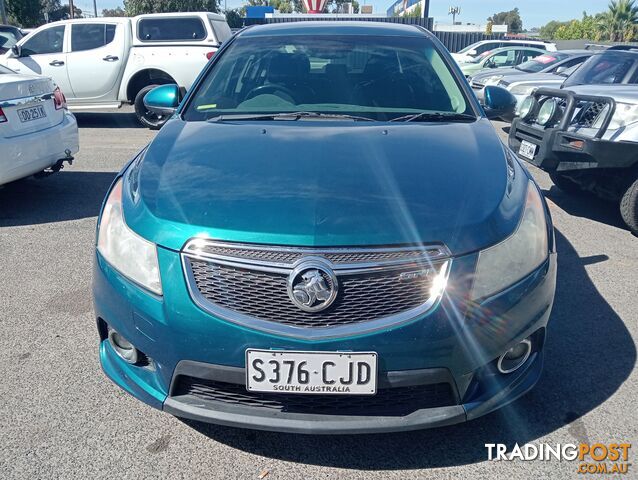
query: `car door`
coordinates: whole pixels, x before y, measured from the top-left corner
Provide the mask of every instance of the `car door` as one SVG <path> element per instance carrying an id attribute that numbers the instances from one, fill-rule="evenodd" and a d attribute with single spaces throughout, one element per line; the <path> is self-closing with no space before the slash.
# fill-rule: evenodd
<path id="1" fill-rule="evenodd" d="M 119 81 L 123 72 L 126 59 L 125 52 L 125 25 L 120 23 L 101 22 L 71 23 L 70 40 L 70 47 L 67 56 L 68 72 L 72 87 L 77 101 L 107 102 L 117 100 Z"/>
<path id="2" fill-rule="evenodd" d="M 532 59 L 537 57 L 543 53 L 537 50 L 527 49 L 522 49 L 518 51 L 519 59 L 518 57 L 517 61 L 516 65 L 518 65 Z"/>
<path id="3" fill-rule="evenodd" d="M 19 73 L 41 75 L 51 77 L 69 99 L 73 96 L 67 70 L 67 57 L 64 46 L 66 25 L 57 24 L 43 29 L 29 36 L 19 43 L 20 49 L 20 57 L 8 57 L 6 63 L 9 68 Z"/>

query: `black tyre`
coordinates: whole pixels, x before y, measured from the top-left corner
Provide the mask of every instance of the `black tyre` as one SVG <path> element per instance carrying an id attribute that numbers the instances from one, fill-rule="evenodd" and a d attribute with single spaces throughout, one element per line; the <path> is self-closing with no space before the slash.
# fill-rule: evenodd
<path id="1" fill-rule="evenodd" d="M 620 210 L 623 220 L 627 225 L 632 233 L 638 236 L 638 178 L 626 191 L 621 199 L 620 206 Z"/>
<path id="2" fill-rule="evenodd" d="M 549 175 L 554 184 L 565 193 L 573 195 L 580 195 L 584 194 L 584 192 L 577 183 L 573 181 L 568 177 L 563 175 L 556 172 L 550 172 Z"/>
<path id="3" fill-rule="evenodd" d="M 147 128 L 154 130 L 160 129 L 168 119 L 169 115 L 159 115 L 150 111 L 144 104 L 143 100 L 147 93 L 159 85 L 150 85 L 141 89 L 136 96 L 134 103 L 135 113 L 140 123 Z"/>

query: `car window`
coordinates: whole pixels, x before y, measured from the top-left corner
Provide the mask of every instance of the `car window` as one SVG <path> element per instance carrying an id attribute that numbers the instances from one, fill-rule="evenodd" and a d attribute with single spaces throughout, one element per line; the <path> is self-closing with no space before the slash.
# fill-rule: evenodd
<path id="1" fill-rule="evenodd" d="M 519 63 L 522 62 L 526 62 L 542 54 L 535 50 L 521 50 L 520 52 L 520 56 Z M 556 58 L 554 57 L 549 57 L 552 58 Z"/>
<path id="2" fill-rule="evenodd" d="M 563 54 L 555 53 L 549 53 L 538 55 L 538 52 L 535 52 L 535 57 L 528 59 L 516 67 L 519 70 L 530 73 L 535 73 L 548 68 L 564 60 L 567 56 Z"/>
<path id="3" fill-rule="evenodd" d="M 214 33 L 217 40 L 220 44 L 222 43 L 232 36 L 232 32 L 227 22 L 223 20 L 217 20 L 211 19 L 210 23 Z"/>
<path id="4" fill-rule="evenodd" d="M 207 35 L 205 27 L 202 21 L 199 17 L 169 17 L 167 18 L 146 18 L 139 21 L 138 28 L 138 38 L 143 41 L 184 41 L 201 40 L 205 39 Z"/>
<path id="5" fill-rule="evenodd" d="M 61 53 L 63 49 L 64 34 L 65 26 L 63 25 L 48 28 L 35 34 L 26 41 L 22 46 L 22 56 L 28 56 L 40 54 Z"/>
<path id="6" fill-rule="evenodd" d="M 71 50 L 74 52 L 94 49 L 102 47 L 112 42 L 115 36 L 116 24 L 87 23 L 88 24 L 73 24 L 71 31 Z"/>
<path id="7" fill-rule="evenodd" d="M 303 111 L 353 114 L 374 119 L 388 119 L 407 114 L 426 111 L 474 114 L 470 103 L 449 67 L 429 39 L 416 37 L 333 36 L 302 36 L 238 37 L 216 61 L 195 93 L 184 114 L 186 120 L 202 120 L 222 114 L 241 113 L 274 113 Z"/>
<path id="8" fill-rule="evenodd" d="M 563 87 L 568 87 L 573 85 L 594 84 L 605 84 L 636 83 L 636 79 L 633 78 L 627 79 L 627 75 L 638 67 L 638 53 L 626 51 L 609 51 L 602 54 L 593 55 L 572 75 L 565 82 Z"/>
<path id="9" fill-rule="evenodd" d="M 496 53 L 486 59 L 484 66 L 487 67 L 499 67 L 512 66 L 516 65 L 517 51 L 512 49 Z"/>
<path id="10" fill-rule="evenodd" d="M 486 43 L 479 46 L 475 49 L 477 53 L 477 55 L 487 52 L 496 48 L 498 48 L 498 44 L 496 44 L 492 42 L 493 43 Z"/>

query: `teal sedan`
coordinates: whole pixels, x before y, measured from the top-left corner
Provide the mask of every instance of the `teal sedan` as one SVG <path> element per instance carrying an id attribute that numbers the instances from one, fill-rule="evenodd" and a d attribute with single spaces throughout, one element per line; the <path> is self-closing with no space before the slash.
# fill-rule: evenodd
<path id="1" fill-rule="evenodd" d="M 544 50 L 527 47 L 504 47 L 485 52 L 468 63 L 460 63 L 461 72 L 468 78 L 481 71 L 487 69 L 495 69 L 507 67 L 511 68 L 520 64 L 528 61 L 536 57 L 548 53 Z"/>
<path id="2" fill-rule="evenodd" d="M 516 102 L 506 90 L 488 86 L 482 107 L 445 48 L 431 33 L 417 26 L 368 22 L 309 22 L 259 25 L 241 30 L 216 53 L 184 98 L 178 85 L 161 85 L 145 96 L 146 107 L 171 117 L 152 142 L 122 169 L 108 192 L 98 221 L 93 286 L 101 366 L 108 377 L 125 391 L 149 405 L 180 417 L 237 427 L 315 434 L 363 433 L 418 429 L 464 422 L 502 407 L 531 389 L 541 374 L 546 333 L 556 285 L 556 257 L 552 221 L 541 191 L 514 153 L 503 145 L 488 118 L 509 113 Z"/>

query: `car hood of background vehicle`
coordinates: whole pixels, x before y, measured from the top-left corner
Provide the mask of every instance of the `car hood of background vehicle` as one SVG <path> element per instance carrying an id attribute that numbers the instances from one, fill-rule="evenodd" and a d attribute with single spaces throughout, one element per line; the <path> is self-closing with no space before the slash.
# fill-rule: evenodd
<path id="1" fill-rule="evenodd" d="M 189 238 L 203 236 L 230 241 L 306 246 L 392 245 L 443 242 L 456 254 L 473 251 L 498 242 L 514 231 L 521 213 L 526 181 L 514 182 L 519 186 L 506 196 L 507 170 L 503 147 L 489 121 L 485 119 L 472 123 L 402 123 L 398 124 L 349 122 L 345 121 L 187 122 L 175 119 L 165 125 L 148 148 L 139 173 L 140 200 L 135 206 L 127 195 L 124 207 L 127 224 L 142 236 L 164 247 L 180 250 Z"/>

